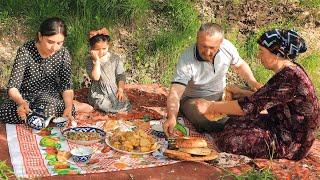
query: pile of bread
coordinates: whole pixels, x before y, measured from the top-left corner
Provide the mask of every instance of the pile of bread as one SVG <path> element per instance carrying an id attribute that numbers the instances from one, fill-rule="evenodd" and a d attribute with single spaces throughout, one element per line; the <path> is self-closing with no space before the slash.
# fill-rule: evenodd
<path id="1" fill-rule="evenodd" d="M 174 140 L 174 142 L 169 142 L 172 144 L 169 144 L 170 149 L 165 150 L 164 154 L 168 157 L 170 158 L 189 161 L 207 161 L 212 160 L 217 158 L 218 154 L 217 152 L 209 148 L 208 147 L 206 140 L 201 138 L 195 137 L 182 137 Z"/>

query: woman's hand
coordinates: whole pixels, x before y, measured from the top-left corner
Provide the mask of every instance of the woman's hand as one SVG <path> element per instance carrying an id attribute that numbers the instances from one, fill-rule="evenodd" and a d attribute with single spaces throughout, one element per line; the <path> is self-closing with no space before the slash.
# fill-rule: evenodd
<path id="1" fill-rule="evenodd" d="M 242 97 L 248 97 L 252 95 L 253 93 L 254 95 L 254 91 L 243 89 L 237 86 L 227 86 L 226 89 L 226 91 L 230 92 L 232 94 L 232 98 L 230 99 L 238 99 Z"/>
<path id="2" fill-rule="evenodd" d="M 67 118 L 68 122 L 67 124 L 68 124 L 74 120 L 74 117 L 72 115 L 72 107 L 70 108 L 65 108 L 65 109 L 62 116 L 63 117 Z"/>
<path id="3" fill-rule="evenodd" d="M 250 85 L 251 90 L 255 92 L 260 89 L 260 88 L 264 85 L 258 82 L 255 82 L 251 84 Z"/>
<path id="4" fill-rule="evenodd" d="M 210 114 L 215 113 L 209 108 L 213 103 L 213 102 L 205 100 L 206 99 L 199 99 L 195 101 L 196 106 L 199 112 L 204 115 L 210 113 Z"/>
<path id="5" fill-rule="evenodd" d="M 119 88 L 116 94 L 116 96 L 120 102 L 123 102 L 125 99 L 125 97 L 123 89 L 121 89 Z"/>
<path id="6" fill-rule="evenodd" d="M 92 60 L 94 64 L 98 61 L 99 61 L 100 57 L 99 59 L 99 55 L 98 51 L 94 50 L 90 50 L 90 53 Z"/>
<path id="7" fill-rule="evenodd" d="M 17 110 L 18 116 L 19 114 L 20 119 L 25 121 L 27 117 L 27 116 L 31 110 L 30 111 L 29 104 L 25 101 L 22 102 L 22 103 L 18 105 Z"/>

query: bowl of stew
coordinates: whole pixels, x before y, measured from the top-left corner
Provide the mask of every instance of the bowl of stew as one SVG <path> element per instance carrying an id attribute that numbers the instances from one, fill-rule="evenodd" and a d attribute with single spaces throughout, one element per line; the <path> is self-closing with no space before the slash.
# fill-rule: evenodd
<path id="1" fill-rule="evenodd" d="M 69 128 L 63 131 L 62 133 L 65 138 L 70 142 L 82 145 L 89 145 L 100 142 L 100 141 L 105 139 L 106 135 L 105 131 L 101 129 L 93 127 L 72 127 L 74 128 Z"/>

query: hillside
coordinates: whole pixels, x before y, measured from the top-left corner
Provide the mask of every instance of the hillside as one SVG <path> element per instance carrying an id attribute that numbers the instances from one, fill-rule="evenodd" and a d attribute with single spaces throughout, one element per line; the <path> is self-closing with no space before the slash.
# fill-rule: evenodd
<path id="1" fill-rule="evenodd" d="M 169 86 L 175 64 L 179 55 L 184 48 L 194 41 L 196 31 L 201 23 L 211 21 L 221 23 L 226 31 L 226 37 L 236 45 L 241 55 L 250 65 L 259 81 L 264 82 L 270 77 L 271 73 L 263 69 L 256 58 L 257 47 L 255 40 L 264 30 L 276 27 L 281 28 L 293 28 L 298 29 L 308 43 L 309 50 L 298 61 L 306 66 L 319 91 L 320 83 L 315 78 L 320 72 L 314 68 L 320 64 L 315 60 L 320 58 L 319 52 L 320 44 L 317 40 L 320 38 L 320 13 L 318 0 L 298 1 L 294 0 L 268 1 L 245 0 L 221 1 L 215 0 L 211 1 L 201 0 L 186 1 L 180 0 L 165 1 L 161 0 L 139 0 L 131 1 L 127 0 L 99 1 L 93 4 L 88 1 L 78 1 L 74 4 L 70 1 L 64 1 L 57 5 L 54 1 L 40 1 L 36 4 L 28 3 L 27 0 L 1 2 L 0 7 L 0 69 L 1 73 L 0 80 L 0 87 L 4 88 L 10 74 L 10 71 L 17 48 L 28 39 L 33 38 L 39 24 L 45 17 L 61 15 L 67 22 L 69 26 L 69 34 L 66 44 L 73 56 L 73 76 L 75 87 L 78 88 L 81 83 L 84 70 L 84 60 L 87 55 L 86 33 L 91 29 L 103 26 L 111 28 L 113 43 L 113 50 L 122 55 L 126 61 L 129 83 L 159 83 Z M 229 83 L 243 83 L 234 74 L 229 73 Z M 21 8 L 25 5 L 31 8 Z"/>

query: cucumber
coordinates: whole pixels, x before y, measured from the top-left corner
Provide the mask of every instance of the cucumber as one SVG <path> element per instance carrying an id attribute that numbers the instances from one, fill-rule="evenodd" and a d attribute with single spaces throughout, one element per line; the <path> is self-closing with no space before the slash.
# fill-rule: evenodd
<path id="1" fill-rule="evenodd" d="M 181 132 L 186 136 L 188 135 L 188 130 L 187 132 L 186 126 L 185 128 L 182 124 L 178 123 L 177 123 L 174 128 L 177 130 Z"/>

